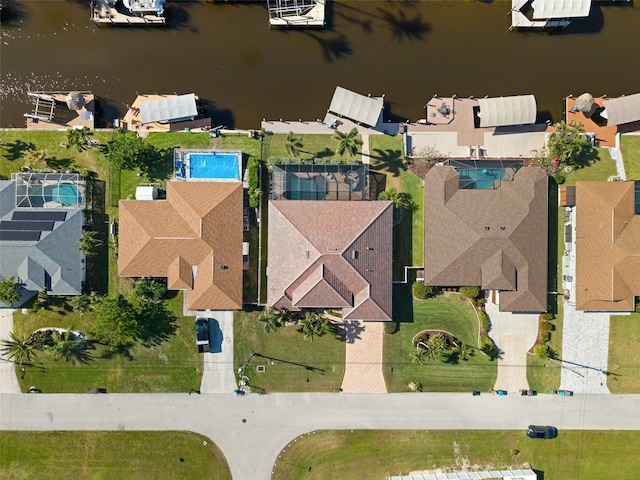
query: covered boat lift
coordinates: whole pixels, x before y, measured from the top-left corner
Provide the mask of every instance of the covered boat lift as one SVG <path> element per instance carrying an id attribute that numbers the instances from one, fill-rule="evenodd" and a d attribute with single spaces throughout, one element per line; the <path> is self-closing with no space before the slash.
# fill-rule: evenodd
<path id="1" fill-rule="evenodd" d="M 384 105 L 383 97 L 377 97 L 365 96 L 346 89 L 342 87 L 337 86 L 331 101 L 328 111 L 338 116 L 344 117 L 357 123 L 371 127 L 375 127 L 382 119 L 382 112 Z"/>
<path id="2" fill-rule="evenodd" d="M 326 0 L 267 0 L 267 6 L 269 14 L 269 25 L 280 27 L 324 27 L 325 23 L 325 8 Z"/>
<path id="3" fill-rule="evenodd" d="M 543 29 L 562 28 L 568 26 L 571 22 L 571 18 L 587 17 L 589 14 L 592 0 L 532 0 L 512 0 L 512 6 L 511 11 L 512 23 L 509 30 L 518 29 Z M 532 19 L 529 19 L 524 13 L 527 9 L 530 2 L 533 9 Z"/>
<path id="4" fill-rule="evenodd" d="M 186 120 L 193 120 L 198 114 L 195 94 L 187 94 L 183 95 L 173 96 L 140 102 L 139 108 L 142 124 L 155 123 L 175 122 Z"/>
<path id="5" fill-rule="evenodd" d="M 535 123 L 537 112 L 536 101 L 534 95 L 522 95 L 514 96 L 478 99 L 479 107 L 478 117 L 480 118 L 480 127 L 495 127 L 521 125 L 531 124 Z"/>
<path id="6" fill-rule="evenodd" d="M 600 115 L 607 120 L 607 126 L 612 126 L 630 123 L 640 120 L 640 93 L 630 95 L 604 101 L 604 111 L 602 111 Z"/>

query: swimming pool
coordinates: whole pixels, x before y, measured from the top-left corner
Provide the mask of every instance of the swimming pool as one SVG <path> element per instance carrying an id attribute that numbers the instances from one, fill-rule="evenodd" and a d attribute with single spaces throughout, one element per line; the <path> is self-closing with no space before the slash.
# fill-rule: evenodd
<path id="1" fill-rule="evenodd" d="M 499 188 L 500 182 L 499 182 L 505 175 L 504 169 L 500 168 L 473 168 L 471 169 L 459 169 L 458 171 L 462 188 L 484 190 Z M 496 187 L 496 182 L 498 182 L 498 187 Z"/>
<path id="2" fill-rule="evenodd" d="M 240 180 L 240 153 L 228 152 L 203 152 L 201 153 L 192 153 L 188 154 L 188 170 L 189 178 L 200 179 L 221 179 Z"/>
<path id="3" fill-rule="evenodd" d="M 62 183 L 58 185 L 45 185 L 43 188 L 43 197 L 45 202 L 56 202 L 64 206 L 70 206 L 80 204 L 81 200 L 77 186 L 70 183 Z"/>

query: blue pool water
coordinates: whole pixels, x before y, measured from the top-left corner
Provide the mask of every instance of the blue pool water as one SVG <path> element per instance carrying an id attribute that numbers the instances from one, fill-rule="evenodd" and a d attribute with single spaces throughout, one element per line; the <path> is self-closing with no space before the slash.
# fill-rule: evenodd
<path id="1" fill-rule="evenodd" d="M 458 171 L 461 181 L 467 184 L 465 188 L 474 189 L 493 189 L 495 181 L 500 180 L 504 177 L 505 173 L 504 169 L 498 168 L 488 169 L 484 168 L 482 169 L 461 169 Z"/>
<path id="2" fill-rule="evenodd" d="M 59 185 L 46 185 L 43 189 L 43 195 L 45 202 L 57 202 L 64 206 L 71 206 L 80 203 L 80 198 L 77 186 L 72 184 L 66 184 L 64 183 Z"/>
<path id="3" fill-rule="evenodd" d="M 239 161 L 239 155 L 235 154 L 210 152 L 212 153 L 191 153 L 189 156 L 189 178 L 218 179 L 233 179 L 240 180 Z"/>

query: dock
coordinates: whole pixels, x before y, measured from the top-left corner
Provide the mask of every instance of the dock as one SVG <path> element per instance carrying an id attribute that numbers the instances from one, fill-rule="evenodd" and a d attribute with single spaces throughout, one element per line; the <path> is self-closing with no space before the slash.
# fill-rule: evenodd
<path id="1" fill-rule="evenodd" d="M 124 5 L 115 0 L 91 0 L 91 21 L 100 26 L 120 25 L 125 26 L 129 25 L 134 26 L 143 26 L 147 25 L 156 26 L 164 26 L 166 22 L 165 18 L 161 12 L 141 12 L 137 14 L 128 12 Z"/>
<path id="2" fill-rule="evenodd" d="M 561 18 L 557 19 L 551 18 L 538 18 L 534 9 L 534 19 L 529 19 L 522 11 L 528 8 L 529 0 L 512 0 L 512 6 L 510 11 L 511 17 L 511 25 L 509 28 L 510 31 L 515 29 L 530 30 L 538 30 L 562 28 L 570 25 L 571 21 L 566 18 Z M 559 4 L 565 0 L 558 0 Z M 583 16 L 581 12 L 576 13 L 581 16 Z"/>
<path id="3" fill-rule="evenodd" d="M 325 22 L 326 0 L 267 0 L 267 6 L 269 14 L 269 23 L 270 27 L 317 27 L 324 28 Z"/>
<path id="4" fill-rule="evenodd" d="M 23 114 L 26 119 L 26 129 L 31 130 L 59 130 L 71 128 L 85 128 L 94 129 L 95 119 L 95 97 L 90 91 L 29 91 L 27 94 L 33 105 L 33 112 Z"/>

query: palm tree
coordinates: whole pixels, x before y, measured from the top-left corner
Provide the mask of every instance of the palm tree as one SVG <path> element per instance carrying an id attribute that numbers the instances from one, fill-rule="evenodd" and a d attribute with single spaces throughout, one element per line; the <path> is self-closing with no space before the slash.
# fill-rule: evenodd
<path id="1" fill-rule="evenodd" d="M 454 348 L 453 351 L 458 354 L 459 358 L 464 361 L 467 361 L 474 353 L 473 349 L 465 343 L 464 342 L 459 346 Z"/>
<path id="2" fill-rule="evenodd" d="M 323 329 L 320 318 L 317 314 L 311 312 L 307 312 L 304 318 L 299 321 L 299 326 L 298 330 L 304 334 L 304 339 L 314 341 L 316 337 L 322 336 L 324 334 Z"/>
<path id="3" fill-rule="evenodd" d="M 88 257 L 96 255 L 95 247 L 99 246 L 103 243 L 96 238 L 99 232 L 92 230 L 84 230 L 80 239 L 80 244 L 79 249 L 84 255 Z"/>
<path id="4" fill-rule="evenodd" d="M 82 151 L 86 146 L 88 142 L 89 138 L 93 133 L 89 128 L 85 127 L 79 129 L 74 128 L 67 130 L 67 148 L 75 146 L 78 151 Z"/>
<path id="5" fill-rule="evenodd" d="M 15 282 L 15 277 L 11 276 L 5 280 L 0 281 L 0 302 L 11 305 L 19 300 L 20 296 L 20 289 L 19 284 Z"/>
<path id="6" fill-rule="evenodd" d="M 428 350 L 430 358 L 432 359 L 436 356 L 443 353 L 447 348 L 447 341 L 445 337 L 441 334 L 435 334 L 430 337 L 427 341 Z"/>
<path id="7" fill-rule="evenodd" d="M 336 131 L 333 137 L 333 139 L 338 141 L 338 144 L 336 152 L 341 156 L 347 152 L 351 158 L 357 154 L 358 146 L 362 146 L 362 141 L 357 138 L 358 133 L 357 128 L 354 128 L 346 134 L 340 131 Z"/>
<path id="8" fill-rule="evenodd" d="M 295 137 L 293 132 L 291 131 L 287 134 L 286 141 L 286 151 L 292 156 L 297 158 L 299 155 L 303 146 L 301 139 Z"/>
<path id="9" fill-rule="evenodd" d="M 378 200 L 383 200 L 392 201 L 394 205 L 394 208 L 398 209 L 402 208 L 407 209 L 411 209 L 413 205 L 413 201 L 410 194 L 403 192 L 397 192 L 396 188 L 392 187 L 384 191 L 380 192 L 378 196 Z"/>
<path id="10" fill-rule="evenodd" d="M 258 321 L 264 322 L 264 331 L 268 333 L 274 331 L 281 326 L 280 320 L 275 310 L 271 308 L 267 307 L 263 312 Z"/>
<path id="11" fill-rule="evenodd" d="M 90 354 L 86 351 L 86 341 L 81 339 L 73 339 L 69 330 L 63 335 L 59 334 L 55 336 L 54 345 L 52 352 L 52 357 L 56 360 L 63 358 L 68 362 L 75 363 L 76 360 L 82 363 L 86 363 L 91 358 Z"/>
<path id="12" fill-rule="evenodd" d="M 21 366 L 26 363 L 30 363 L 33 355 L 35 346 L 30 337 L 28 336 L 21 335 L 11 332 L 9 340 L 2 340 L 2 347 L 0 351 L 6 358 Z"/>
<path id="13" fill-rule="evenodd" d="M 429 351 L 423 348 L 419 347 L 418 347 L 415 352 L 411 352 L 412 363 L 421 365 L 425 364 L 427 359 L 429 355 Z"/>
<path id="14" fill-rule="evenodd" d="M 91 306 L 91 298 L 87 295 L 84 294 L 73 297 L 71 301 L 71 305 L 74 312 L 80 313 L 81 316 L 86 312 L 90 310 Z"/>

